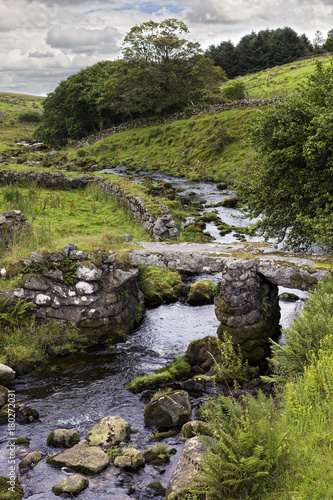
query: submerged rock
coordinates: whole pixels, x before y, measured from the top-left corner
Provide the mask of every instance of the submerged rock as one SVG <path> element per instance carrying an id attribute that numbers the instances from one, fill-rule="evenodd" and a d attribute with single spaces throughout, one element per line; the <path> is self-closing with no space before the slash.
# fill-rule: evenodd
<path id="1" fill-rule="evenodd" d="M 49 434 L 47 438 L 47 445 L 53 447 L 64 447 L 69 448 L 77 444 L 80 440 L 80 436 L 78 431 L 67 429 L 56 429 Z"/>
<path id="2" fill-rule="evenodd" d="M 99 420 L 87 433 L 86 438 L 90 443 L 103 447 L 108 447 L 119 444 L 122 442 L 129 440 L 131 428 L 130 424 L 123 419 L 119 416 L 108 416 Z"/>
<path id="3" fill-rule="evenodd" d="M 77 495 L 89 486 L 89 482 L 88 479 L 81 475 L 76 474 L 70 476 L 67 478 L 58 482 L 52 487 L 52 491 L 55 495 L 59 495 L 66 494 L 72 497 Z"/>
<path id="4" fill-rule="evenodd" d="M 191 406 L 189 396 L 186 391 L 178 391 L 165 394 L 150 402 L 144 409 L 144 421 L 146 426 L 154 426 L 160 428 L 165 428 L 182 425 L 191 419 Z"/>
<path id="5" fill-rule="evenodd" d="M 61 468 L 64 467 L 69 467 L 75 471 L 87 474 L 96 474 L 100 472 L 109 465 L 109 460 L 107 455 L 100 447 L 91 445 L 86 441 L 84 440 L 73 447 L 47 459 L 47 463 L 52 466 Z"/>

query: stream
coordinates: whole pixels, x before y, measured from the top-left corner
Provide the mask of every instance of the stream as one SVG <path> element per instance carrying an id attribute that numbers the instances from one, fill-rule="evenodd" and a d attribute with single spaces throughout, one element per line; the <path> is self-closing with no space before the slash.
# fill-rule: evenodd
<path id="1" fill-rule="evenodd" d="M 135 377 L 145 372 L 149 373 L 172 362 L 176 356 L 184 354 L 189 343 L 209 335 L 215 336 L 219 323 L 215 317 L 213 305 L 192 307 L 183 300 L 147 310 L 140 326 L 131 334 L 126 342 L 118 344 L 114 349 L 89 349 L 89 352 L 57 358 L 27 374 L 16 379 L 12 387 L 15 391 L 17 400 L 37 410 L 41 421 L 23 425 L 16 424 L 14 438 L 27 437 L 31 439 L 29 450 L 23 446 L 16 446 L 16 464 L 29 451 L 38 451 L 46 455 L 53 455 L 63 450 L 47 447 L 46 442 L 47 435 L 56 428 L 76 429 L 83 440 L 87 432 L 100 418 L 109 415 L 120 415 L 138 432 L 131 434 L 130 444 L 141 450 L 155 446 L 148 441 L 151 430 L 145 428 L 143 418 L 144 402 L 140 401 L 139 396 L 126 390 L 126 384 Z M 78 496 L 82 500 L 123 500 L 131 498 L 144 499 L 154 498 L 147 490 L 149 482 L 160 481 L 166 488 L 182 449 L 182 439 L 177 435 L 164 441 L 169 447 L 178 450 L 171 458 L 170 464 L 165 466 L 148 465 L 133 474 L 132 479 L 112 466 L 96 476 L 89 476 L 89 487 Z M 31 500 L 53 500 L 57 497 L 51 491 L 53 484 L 66 477 L 66 472 L 49 466 L 44 458 L 33 469 L 22 476 L 24 498 Z M 198 190 L 198 197 L 204 198 L 209 205 L 234 194 L 227 191 L 219 192 L 214 184 L 187 182 L 183 179 L 173 178 L 160 174 L 152 174 L 153 179 L 179 185 L 185 193 Z M 281 326 L 288 328 L 291 320 L 299 311 L 307 294 L 298 290 L 289 290 L 280 288 L 279 292 L 290 291 L 295 293 L 301 298 L 296 302 L 281 302 Z M 237 210 L 221 207 L 217 210 L 223 222 L 236 225 L 248 225 L 249 221 Z M 8 475 L 7 426 L 1 426 L 0 449 L 0 475 Z M 236 241 L 231 233 L 222 237 L 216 233 L 216 241 L 227 242 Z M 217 282 L 222 276 L 191 276 L 191 281 L 207 278 Z M 195 419 L 195 409 L 201 401 L 194 398 L 193 403 Z M 137 489 L 133 494 L 128 491 L 132 485 Z M 121 169 L 114 173 L 126 175 Z M 207 231 L 212 230 L 207 223 Z"/>

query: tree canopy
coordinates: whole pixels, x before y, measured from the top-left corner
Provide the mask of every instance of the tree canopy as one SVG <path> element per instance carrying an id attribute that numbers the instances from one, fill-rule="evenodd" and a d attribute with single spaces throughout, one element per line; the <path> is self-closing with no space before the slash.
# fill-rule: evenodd
<path id="1" fill-rule="evenodd" d="M 205 55 L 213 60 L 216 66 L 221 66 L 225 71 L 228 78 L 232 78 L 278 65 L 291 62 L 299 57 L 309 55 L 313 48 L 309 40 L 304 34 L 300 36 L 290 27 L 286 27 L 273 30 L 262 30 L 257 33 L 253 31 L 243 37 L 235 47 L 230 40 L 221 42 L 218 46 L 212 45 L 205 51 Z"/>
<path id="2" fill-rule="evenodd" d="M 239 181 L 238 187 L 245 197 L 250 214 L 254 217 L 262 217 L 256 226 L 266 237 L 276 237 L 292 249 L 303 249 L 314 243 L 319 243 L 330 249 L 333 247 L 333 140 L 333 64 L 325 68 L 318 62 L 316 71 L 293 97 L 271 106 L 249 126 L 250 142 L 258 154 L 257 160 L 246 173 L 246 180 Z"/>
<path id="3" fill-rule="evenodd" d="M 133 27 L 124 39 L 122 46 L 122 59 L 115 61 L 105 61 L 83 70 L 60 83 L 53 93 L 48 95 L 44 103 L 44 111 L 41 122 L 36 133 L 36 138 L 56 146 L 64 144 L 70 139 L 78 139 L 119 122 L 140 117 L 169 114 L 197 104 L 208 98 L 208 91 L 226 79 L 226 75 L 221 68 L 215 67 L 213 61 L 202 55 L 199 44 L 188 40 L 183 36 L 188 33 L 188 29 L 184 23 L 175 19 L 167 19 L 159 23 L 149 21 Z"/>

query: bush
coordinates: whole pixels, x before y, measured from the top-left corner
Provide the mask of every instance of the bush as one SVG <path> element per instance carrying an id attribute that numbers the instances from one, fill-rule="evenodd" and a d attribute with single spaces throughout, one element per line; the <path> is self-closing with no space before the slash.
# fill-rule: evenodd
<path id="1" fill-rule="evenodd" d="M 277 412 L 272 398 L 267 398 L 263 393 L 259 391 L 257 398 L 247 393 L 238 403 L 233 399 L 220 395 L 215 400 L 210 399 L 206 404 L 203 411 L 206 421 L 213 422 L 214 434 L 214 441 L 207 439 L 209 447 L 208 453 L 203 459 L 203 471 L 198 480 L 209 493 L 209 499 L 219 500 L 223 498 L 249 498 L 249 494 L 259 493 L 262 485 L 270 480 L 273 472 L 277 469 L 284 452 L 284 435 L 276 417 Z"/>
<path id="2" fill-rule="evenodd" d="M 231 84 L 227 86 L 223 89 L 223 94 L 226 99 L 230 101 L 240 100 L 245 99 L 246 96 L 245 85 L 242 81 L 236 81 Z"/>
<path id="3" fill-rule="evenodd" d="M 36 111 L 30 110 L 31 111 L 22 112 L 18 117 L 18 122 L 21 123 L 39 123 L 41 119 L 41 115 Z"/>

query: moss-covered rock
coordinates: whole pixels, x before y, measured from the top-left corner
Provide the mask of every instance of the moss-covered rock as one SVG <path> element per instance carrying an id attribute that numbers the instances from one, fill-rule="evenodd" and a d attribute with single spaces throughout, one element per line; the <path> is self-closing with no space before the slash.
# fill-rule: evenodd
<path id="1" fill-rule="evenodd" d="M 288 292 L 284 292 L 279 295 L 279 300 L 281 300 L 287 302 L 295 302 L 299 300 L 299 297 L 295 294 Z"/>
<path id="2" fill-rule="evenodd" d="M 176 358 L 175 362 L 155 371 L 153 374 L 146 374 L 138 377 L 133 380 L 127 385 L 127 389 L 133 392 L 140 392 L 146 390 L 160 387 L 164 387 L 172 383 L 186 378 L 190 375 L 191 367 L 187 361 L 182 357 L 180 356 Z"/>
<path id="3" fill-rule="evenodd" d="M 8 400 L 8 389 L 5 387 L 1 385 L 0 386 L 0 408 L 7 404 Z"/>
<path id="4" fill-rule="evenodd" d="M 55 495 L 59 495 L 66 494 L 72 497 L 77 495 L 89 486 L 89 480 L 83 476 L 78 474 L 75 474 L 70 476 L 65 479 L 58 482 L 52 487 L 52 491 Z"/>
<path id="5" fill-rule="evenodd" d="M 99 420 L 87 433 L 86 438 L 89 442 L 95 445 L 104 447 L 105 448 L 116 445 L 129 440 L 131 428 L 130 424 L 123 419 L 119 416 L 108 416 Z"/>
<path id="6" fill-rule="evenodd" d="M 62 447 L 69 448 L 77 444 L 80 440 L 80 436 L 78 431 L 67 429 L 56 429 L 49 434 L 47 438 L 47 445 L 53 447 Z"/>
<path id="7" fill-rule="evenodd" d="M 4 476 L 0 476 L 0 496 L 1 500 L 21 500 L 23 497 L 23 490 L 21 486 L 18 482 L 14 480 L 10 480 L 9 478 Z"/>
<path id="8" fill-rule="evenodd" d="M 60 468 L 64 467 L 68 467 L 77 472 L 88 474 L 96 474 L 100 472 L 109 465 L 109 460 L 107 455 L 100 447 L 91 445 L 86 441 L 82 441 L 73 447 L 47 459 L 47 463 L 52 466 Z"/>
<path id="9" fill-rule="evenodd" d="M 214 362 L 214 358 L 216 359 L 220 354 L 220 342 L 218 338 L 210 336 L 207 336 L 202 339 L 197 340 L 191 342 L 188 346 L 185 357 L 191 366 L 196 366 L 200 367 L 203 371 L 207 371 L 213 366 Z"/>
<path id="10" fill-rule="evenodd" d="M 19 470 L 21 474 L 23 474 L 27 472 L 35 466 L 43 457 L 41 453 L 35 451 L 29 453 L 23 457 L 19 464 Z"/>
<path id="11" fill-rule="evenodd" d="M 124 469 L 136 469 L 144 465 L 145 461 L 144 455 L 141 451 L 134 448 L 126 448 L 121 455 L 117 456 L 114 460 L 114 466 Z"/>
<path id="12" fill-rule="evenodd" d="M 168 393 L 156 398 L 147 405 L 144 410 L 144 421 L 146 426 L 154 426 L 158 428 L 168 428 L 182 425 L 191 419 L 191 414 L 192 410 L 188 393 L 185 391 L 174 391 L 176 392 Z"/>
<path id="13" fill-rule="evenodd" d="M 193 306 L 197 305 L 214 304 L 214 298 L 216 290 L 216 284 L 209 280 L 200 280 L 192 285 L 188 297 L 188 303 Z"/>
<path id="14" fill-rule="evenodd" d="M 198 435 L 212 436 L 212 432 L 208 424 L 202 421 L 198 420 L 194 420 L 188 422 L 184 424 L 181 430 L 181 434 L 184 438 L 188 439 Z"/>
<path id="15" fill-rule="evenodd" d="M 179 272 L 168 269 L 151 266 L 138 266 L 139 270 L 139 275 L 138 284 L 140 289 L 144 296 L 146 306 L 155 306 L 175 301 L 177 300 L 181 293 L 182 280 Z"/>

